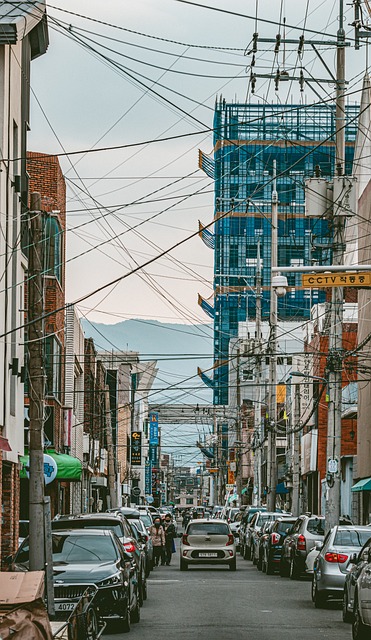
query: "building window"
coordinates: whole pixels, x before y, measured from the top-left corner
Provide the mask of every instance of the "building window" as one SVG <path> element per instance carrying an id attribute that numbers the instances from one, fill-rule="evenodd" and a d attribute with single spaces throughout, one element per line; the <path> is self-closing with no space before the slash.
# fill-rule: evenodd
<path id="1" fill-rule="evenodd" d="M 46 336 L 45 343 L 45 356 L 44 354 L 45 361 L 46 383 L 46 396 L 54 396 L 55 398 L 60 399 L 61 366 L 61 345 L 54 335 Z"/>
<path id="2" fill-rule="evenodd" d="M 55 276 L 61 284 L 62 270 L 62 231 L 56 217 L 50 215 L 46 217 L 44 230 L 45 236 L 45 276 Z"/>

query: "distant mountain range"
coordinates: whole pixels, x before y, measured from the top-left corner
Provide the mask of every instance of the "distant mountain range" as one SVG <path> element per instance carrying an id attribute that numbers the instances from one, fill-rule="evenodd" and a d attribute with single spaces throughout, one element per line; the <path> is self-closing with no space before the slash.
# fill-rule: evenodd
<path id="1" fill-rule="evenodd" d="M 157 403 L 185 404 L 194 403 L 206 404 L 212 402 L 212 391 L 204 385 L 197 374 L 198 365 L 205 370 L 212 366 L 212 325 L 204 324 L 192 325 L 164 323 L 154 320 L 139 320 L 132 319 L 109 325 L 82 320 L 86 337 L 93 337 L 97 350 L 130 350 L 139 352 L 141 360 L 157 360 L 159 371 L 149 398 L 150 402 Z M 175 463 L 192 467 L 200 457 L 200 453 L 196 446 L 196 442 L 204 433 L 204 426 L 181 424 L 179 425 L 162 425 L 162 452 L 174 454 Z"/>
<path id="2" fill-rule="evenodd" d="M 86 337 L 93 337 L 97 350 L 130 350 L 139 352 L 141 360 L 157 359 L 159 371 L 154 386 L 159 391 L 152 394 L 150 401 L 155 402 L 165 401 L 175 403 L 205 403 L 213 401 L 211 390 L 205 387 L 197 375 L 197 366 L 205 370 L 212 366 L 212 324 L 199 324 L 195 325 L 164 323 L 154 320 L 131 319 L 114 324 L 107 324 L 91 322 L 83 319 L 83 325 Z M 169 386 L 180 387 L 167 390 Z M 194 391 L 188 387 L 195 387 Z"/>

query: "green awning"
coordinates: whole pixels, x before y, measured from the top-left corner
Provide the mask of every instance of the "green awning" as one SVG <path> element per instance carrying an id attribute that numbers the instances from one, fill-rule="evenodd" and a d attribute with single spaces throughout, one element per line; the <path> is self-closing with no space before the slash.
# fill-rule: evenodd
<path id="1" fill-rule="evenodd" d="M 47 450 L 45 453 L 49 455 L 55 460 L 57 467 L 57 472 L 56 479 L 64 481 L 80 481 L 82 472 L 82 464 L 80 460 L 72 456 L 65 454 L 61 454 L 54 451 Z M 20 457 L 20 459 L 22 466 L 20 473 L 20 479 L 27 479 L 26 468 L 29 463 L 29 456 L 27 455 Z"/>
<path id="2" fill-rule="evenodd" d="M 352 492 L 371 491 L 371 477 L 369 477 L 361 480 L 352 487 L 351 490 Z"/>
<path id="3" fill-rule="evenodd" d="M 244 487 L 241 491 L 241 495 L 243 495 L 247 493 L 248 492 L 248 488 L 246 487 Z"/>

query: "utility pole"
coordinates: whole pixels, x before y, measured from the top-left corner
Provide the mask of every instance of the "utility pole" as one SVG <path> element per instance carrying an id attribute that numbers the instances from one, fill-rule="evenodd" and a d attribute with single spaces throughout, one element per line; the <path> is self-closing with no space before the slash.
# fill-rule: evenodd
<path id="1" fill-rule="evenodd" d="M 326 523 L 326 529 L 329 530 L 339 522 L 340 510 L 340 468 L 341 446 L 341 405 L 342 383 L 342 335 L 343 313 L 343 287 L 334 287 L 332 290 L 329 343 L 328 370 L 328 391 L 329 395 L 328 412 L 327 447 L 327 462 Z M 345 149 L 345 58 L 344 2 L 339 0 L 339 27 L 337 33 L 336 105 L 336 134 L 335 167 L 337 176 L 344 175 Z M 333 229 L 333 265 L 340 265 L 344 263 L 345 219 L 340 208 L 334 202 Z"/>
<path id="2" fill-rule="evenodd" d="M 255 351 L 256 357 L 255 361 L 256 371 L 256 386 L 255 391 L 254 414 L 255 451 L 254 464 L 254 486 L 255 498 L 254 503 L 260 506 L 261 498 L 261 408 L 261 366 L 262 322 L 262 275 L 260 249 L 260 241 L 258 241 L 257 248 L 256 290 L 256 322 Z"/>
<path id="3" fill-rule="evenodd" d="M 267 505 L 269 511 L 275 511 L 276 505 L 277 468 L 276 451 L 277 402 L 276 394 L 277 376 L 277 297 L 276 291 L 273 285 L 273 268 L 278 266 L 278 196 L 276 188 L 276 160 L 273 160 L 273 185 L 271 207 L 271 273 L 270 296 L 270 325 L 269 348 L 270 352 L 269 361 L 269 413 L 267 463 L 267 482 L 268 486 Z"/>
<path id="4" fill-rule="evenodd" d="M 110 501 L 110 508 L 117 508 L 117 501 L 115 465 L 115 461 L 112 430 L 112 419 L 110 407 L 110 398 L 108 386 L 105 392 L 105 404 L 106 426 L 107 457 L 108 459 L 108 485 Z"/>
<path id="5" fill-rule="evenodd" d="M 243 455 L 241 447 L 241 437 L 242 433 L 241 422 L 241 396 L 240 359 L 240 349 L 238 346 L 237 355 L 237 371 L 236 394 L 237 413 L 236 430 L 236 439 L 238 446 L 235 445 L 235 458 L 237 462 L 236 467 L 236 492 L 239 497 L 241 504 L 242 476 L 242 457 Z"/>
<path id="6" fill-rule="evenodd" d="M 293 462 L 292 466 L 293 468 L 292 477 L 293 481 L 292 502 L 291 510 L 294 516 L 298 517 L 300 514 L 300 430 L 299 430 L 301 419 L 301 407 L 300 384 L 294 384 L 294 415 L 293 438 Z"/>
<path id="7" fill-rule="evenodd" d="M 43 279 L 43 233 L 41 207 L 41 195 L 36 192 L 31 194 L 29 263 L 28 272 L 28 300 L 27 319 L 29 324 L 28 335 L 29 369 L 29 415 L 30 419 L 29 432 L 29 570 L 34 571 L 44 570 L 45 562 L 44 529 L 44 481 L 43 436 L 45 376 L 43 357 L 43 316 L 44 302 Z"/>

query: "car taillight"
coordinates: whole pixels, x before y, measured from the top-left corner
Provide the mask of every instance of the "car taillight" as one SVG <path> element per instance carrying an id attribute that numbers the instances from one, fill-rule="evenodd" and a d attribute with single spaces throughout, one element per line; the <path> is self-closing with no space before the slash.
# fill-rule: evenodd
<path id="1" fill-rule="evenodd" d="M 300 534 L 297 539 L 297 541 L 296 546 L 297 550 L 301 550 L 305 551 L 306 549 L 305 535 Z"/>
<path id="2" fill-rule="evenodd" d="M 185 545 L 189 546 L 188 538 L 188 534 L 183 534 L 182 539 L 183 545 Z"/>
<path id="3" fill-rule="evenodd" d="M 130 553 L 134 553 L 136 550 L 135 546 L 133 542 L 127 542 L 123 544 L 126 551 Z"/>
<path id="4" fill-rule="evenodd" d="M 330 563 L 345 563 L 348 559 L 348 555 L 339 553 L 331 552 L 327 552 L 324 557 L 325 561 L 329 562 Z"/>
<path id="5" fill-rule="evenodd" d="M 226 546 L 232 545 L 234 542 L 234 538 L 233 534 L 228 534 L 228 540 L 226 544 Z"/>
<path id="6" fill-rule="evenodd" d="M 274 532 L 274 533 L 271 534 L 271 541 L 273 545 L 274 545 L 278 544 L 280 540 L 280 536 L 279 534 Z"/>

